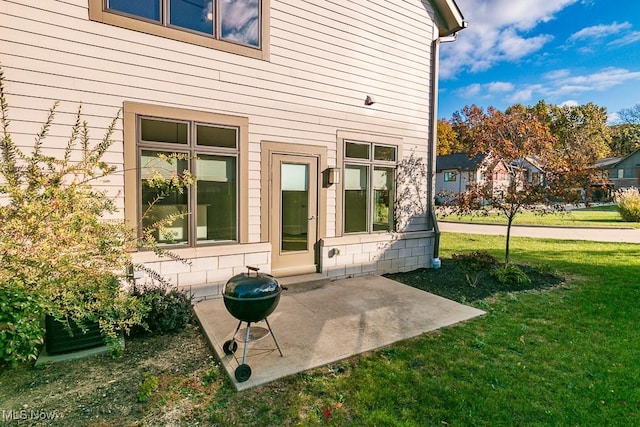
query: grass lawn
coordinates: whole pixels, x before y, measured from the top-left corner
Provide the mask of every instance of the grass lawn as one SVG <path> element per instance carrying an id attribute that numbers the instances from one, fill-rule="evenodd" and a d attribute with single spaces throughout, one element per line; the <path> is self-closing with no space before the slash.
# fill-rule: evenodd
<path id="1" fill-rule="evenodd" d="M 630 425 L 640 423 L 640 335 L 638 307 L 640 303 L 640 247 L 632 245 L 515 238 L 512 243 L 514 261 L 538 264 L 549 270 L 557 270 L 571 278 L 570 284 L 549 290 L 498 294 L 473 304 L 489 313 L 482 318 L 415 339 L 403 342 L 373 353 L 275 383 L 265 388 L 227 396 L 225 409 L 209 413 L 220 421 L 243 424 L 252 420 L 261 425 L 291 424 L 316 425 L 395 425 L 399 426 L 486 425 Z M 453 253 L 471 250 L 486 250 L 501 258 L 504 237 L 444 234 L 441 244 L 444 260 Z M 251 408 L 252 416 L 243 415 L 239 407 Z"/>
<path id="2" fill-rule="evenodd" d="M 530 212 L 525 212 L 517 214 L 514 220 L 514 225 L 550 225 L 576 227 L 625 227 L 640 228 L 640 223 L 623 221 L 615 206 L 599 206 L 580 209 L 564 212 L 558 212 L 545 215 L 541 215 Z M 506 216 L 491 213 L 485 216 L 471 215 L 465 215 L 461 216 L 455 215 L 439 215 L 438 219 L 446 221 L 463 222 L 469 222 L 493 224 L 507 224 Z"/>
<path id="3" fill-rule="evenodd" d="M 155 369 L 159 384 L 146 403 L 136 403 L 137 383 L 116 394 L 103 387 L 99 394 L 128 407 L 118 411 L 142 422 L 134 425 L 218 425 L 269 426 L 318 425 L 349 426 L 495 426 L 538 425 L 561 426 L 617 426 L 640 425 L 640 245 L 512 238 L 512 262 L 539 266 L 542 271 L 557 272 L 568 280 L 549 288 L 477 295 L 475 290 L 447 295 L 487 311 L 486 316 L 461 324 L 237 394 L 223 373 L 214 371 L 210 361 L 193 359 L 189 371 L 179 371 L 173 362 L 165 368 L 156 368 L 163 360 L 179 359 L 188 348 L 179 342 L 181 336 L 166 339 L 161 352 L 154 352 L 151 339 L 148 343 L 149 358 L 139 360 L 134 370 L 126 374 L 140 381 L 143 370 Z M 425 280 L 407 274 L 406 281 L 421 280 L 416 285 L 437 292 L 456 279 L 447 266 L 453 253 L 484 250 L 503 258 L 504 237 L 443 233 L 441 243 L 442 269 L 421 271 Z M 20 381 L 24 384 L 6 389 L 8 393 L 30 393 L 41 383 L 53 384 L 69 376 L 75 379 L 64 396 L 74 400 L 83 376 L 91 375 L 91 362 L 77 362 L 44 368 L 33 380 L 25 381 L 11 371 L 4 373 L 3 387 Z M 132 365 L 126 353 L 122 360 L 104 360 L 114 377 Z M 132 425 L 123 414 L 121 422 L 109 421 L 109 413 L 93 425 Z M 131 349 L 144 349 L 146 342 L 132 342 Z M 64 425 L 84 425 L 67 416 Z M 186 342 L 196 345 L 191 331 Z M 3 400 L 0 386 L 0 411 Z"/>

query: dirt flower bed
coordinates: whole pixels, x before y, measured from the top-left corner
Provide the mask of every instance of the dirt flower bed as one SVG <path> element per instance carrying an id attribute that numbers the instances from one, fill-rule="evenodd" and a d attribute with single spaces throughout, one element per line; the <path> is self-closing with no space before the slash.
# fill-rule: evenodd
<path id="1" fill-rule="evenodd" d="M 189 396 L 219 387 L 221 379 L 218 374 L 218 366 L 197 327 L 191 326 L 180 333 L 169 335 L 140 338 L 127 340 L 124 354 L 117 359 L 107 355 L 53 364 L 38 368 L 26 365 L 0 373 L 0 416 L 5 423 L 20 425 L 85 426 L 142 425 L 170 425 L 188 420 L 196 408 Z M 157 378 L 157 384 L 146 402 L 139 402 L 145 378 Z"/>

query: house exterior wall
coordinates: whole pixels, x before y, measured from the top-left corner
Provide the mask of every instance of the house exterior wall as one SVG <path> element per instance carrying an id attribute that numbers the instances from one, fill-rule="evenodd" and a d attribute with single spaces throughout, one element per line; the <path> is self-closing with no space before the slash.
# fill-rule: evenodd
<path id="1" fill-rule="evenodd" d="M 342 168 L 338 134 L 343 131 L 400 141 L 402 157 L 413 155 L 427 159 L 432 142 L 430 138 L 433 78 L 432 43 L 438 32 L 432 19 L 433 11 L 422 2 L 355 1 L 317 4 L 313 1 L 271 0 L 267 59 L 253 58 L 89 20 L 88 0 L 53 2 L 21 0 L 0 3 L 0 59 L 4 72 L 12 122 L 10 131 L 30 144 L 54 101 L 60 101 L 56 122 L 46 142 L 53 153 L 65 146 L 79 102 L 94 138 L 100 138 L 109 122 L 126 103 L 142 104 L 196 112 L 226 115 L 247 119 L 246 190 L 239 200 L 247 214 L 241 232 L 245 237 L 237 244 L 179 249 L 175 252 L 192 260 L 192 266 L 180 265 L 143 252 L 136 254 L 136 260 L 155 267 L 178 286 L 220 283 L 254 263 L 269 273 L 272 247 L 264 240 L 262 208 L 264 203 L 261 154 L 263 141 L 325 148 L 326 166 Z M 425 211 L 419 213 L 400 233 L 377 233 L 361 235 L 343 235 L 338 209 L 342 195 L 336 185 L 327 187 L 320 204 L 324 204 L 323 235 L 319 235 L 319 272 L 336 278 L 372 272 L 383 273 L 430 266 L 434 234 L 428 228 Z M 124 218 L 132 203 L 124 198 L 127 179 L 123 173 L 97 184 L 118 198 L 119 218 Z M 130 143 L 119 120 L 114 144 L 105 159 L 121 171 L 125 166 L 125 146 Z M 365 96 L 372 95 L 376 104 L 364 106 Z M 426 200 L 433 196 L 425 191 L 421 196 Z M 341 255 L 328 255 L 335 248 Z"/>
<path id="2" fill-rule="evenodd" d="M 640 150 L 638 150 L 614 165 L 608 172 L 609 178 L 615 189 L 640 186 Z"/>
<path id="3" fill-rule="evenodd" d="M 474 183 L 469 180 L 469 172 L 477 173 L 474 171 L 469 171 L 465 170 L 463 171 L 456 169 L 446 169 L 436 173 L 435 180 L 435 196 L 441 200 L 445 199 L 445 194 L 456 194 L 465 191 L 468 185 Z M 456 177 L 455 181 L 445 181 L 445 173 L 455 173 Z"/>

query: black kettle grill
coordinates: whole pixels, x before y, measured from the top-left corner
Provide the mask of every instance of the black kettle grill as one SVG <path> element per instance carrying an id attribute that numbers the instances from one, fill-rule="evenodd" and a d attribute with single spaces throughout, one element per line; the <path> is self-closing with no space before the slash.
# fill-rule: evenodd
<path id="1" fill-rule="evenodd" d="M 257 272 L 260 268 L 247 266 L 248 271 L 234 276 L 228 280 L 223 289 L 223 298 L 225 306 L 229 313 L 239 321 L 238 325 L 232 339 L 226 341 L 223 345 L 223 352 L 228 355 L 234 354 L 238 347 L 235 337 L 243 322 L 247 323 L 243 352 L 242 363 L 235 369 L 235 377 L 238 382 L 247 381 L 251 375 L 251 368 L 246 364 L 247 346 L 249 340 L 251 323 L 264 320 L 281 356 L 283 355 L 275 336 L 270 326 L 267 318 L 275 309 L 279 302 L 281 293 L 283 289 L 272 275 Z"/>

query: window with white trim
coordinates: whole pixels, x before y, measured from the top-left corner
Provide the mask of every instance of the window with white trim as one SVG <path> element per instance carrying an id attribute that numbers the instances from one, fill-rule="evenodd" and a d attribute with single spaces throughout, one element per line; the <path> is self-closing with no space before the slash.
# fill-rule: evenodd
<path id="1" fill-rule="evenodd" d="M 166 227 L 167 233 L 158 231 L 154 236 L 160 244 L 183 246 L 191 246 L 238 241 L 238 179 L 239 131 L 237 127 L 213 123 L 137 116 L 137 152 L 139 175 L 139 198 L 138 213 L 143 228 L 171 215 L 177 217 Z M 150 184 L 152 175 L 158 173 L 167 177 L 182 173 L 188 169 L 196 178 L 196 185 L 181 192 L 177 191 L 159 197 L 159 191 Z M 182 154 L 180 159 L 167 159 L 173 153 Z"/>
<path id="2" fill-rule="evenodd" d="M 397 147 L 393 146 L 357 141 L 345 141 L 344 152 L 344 172 L 343 217 L 345 233 L 360 233 L 388 231 L 392 231 L 394 227 L 394 213 L 396 182 Z"/>
<path id="3" fill-rule="evenodd" d="M 455 182 L 457 179 L 457 172 L 453 171 L 447 171 L 449 172 L 444 172 L 444 181 L 447 182 Z"/>

